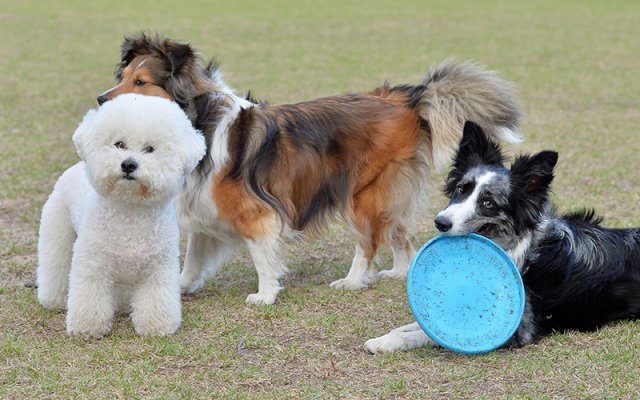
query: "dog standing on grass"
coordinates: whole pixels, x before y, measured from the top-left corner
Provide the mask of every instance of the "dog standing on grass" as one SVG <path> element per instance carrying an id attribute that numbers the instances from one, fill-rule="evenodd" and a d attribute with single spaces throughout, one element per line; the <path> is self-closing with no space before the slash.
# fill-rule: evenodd
<path id="1" fill-rule="evenodd" d="M 423 81 L 416 85 L 382 86 L 363 94 L 349 94 L 284 105 L 270 105 L 239 97 L 223 82 L 216 63 L 206 64 L 190 45 L 167 39 L 141 34 L 125 38 L 121 51 L 121 61 L 116 73 L 118 85 L 97 97 L 100 105 L 124 93 L 138 93 L 163 97 L 178 103 L 206 138 L 207 155 L 191 175 L 177 202 L 180 224 L 189 234 L 181 285 L 182 293 L 191 293 L 199 289 L 243 243 L 247 245 L 258 275 L 258 292 L 247 297 L 246 303 L 273 304 L 282 288 L 278 279 L 287 271 L 281 257 L 282 240 L 295 233 L 321 233 L 329 220 L 339 218 L 346 221 L 356 240 L 355 256 L 347 276 L 330 284 L 335 289 L 357 289 L 365 287 L 378 276 L 404 278 L 414 254 L 408 235 L 415 209 L 433 169 L 447 161 L 459 144 L 465 119 L 472 119 L 483 125 L 489 137 L 518 142 L 519 109 L 511 85 L 494 74 L 471 64 L 446 62 L 431 69 Z M 393 268 L 376 274 L 373 258 L 379 247 L 390 242 L 394 257 Z"/>
<path id="2" fill-rule="evenodd" d="M 465 126 L 463 139 L 452 169 L 447 178 L 445 193 L 450 199 L 449 205 L 438 214 L 435 220 L 436 228 L 443 233 L 453 235 L 474 232 L 493 240 L 506 251 L 520 270 L 525 288 L 526 304 L 522 321 L 508 345 L 521 346 L 531 343 L 554 331 L 576 330 L 587 331 L 594 330 L 612 321 L 640 317 L 640 229 L 608 229 L 600 225 L 601 220 L 591 211 L 558 216 L 548 197 L 558 153 L 551 151 L 517 157 L 509 168 L 504 166 L 504 157 L 499 146 L 487 138 L 478 125 L 468 122 Z M 394 330 L 384 336 L 366 341 L 365 348 L 372 353 L 405 350 L 435 344 L 415 322 Z"/>
<path id="3" fill-rule="evenodd" d="M 87 113 L 72 139 L 82 160 L 64 172 L 43 208 L 39 234 L 37 280 L 39 301 L 46 308 L 67 308 L 67 334 L 99 338 L 111 332 L 114 312 L 130 311 L 136 333 L 143 335 L 166 335 L 174 333 L 181 323 L 181 307 L 179 285 L 179 233 L 173 199 L 184 184 L 184 179 L 195 167 L 205 152 L 204 138 L 192 125 L 182 110 L 174 103 L 158 97 L 128 94 Z"/>

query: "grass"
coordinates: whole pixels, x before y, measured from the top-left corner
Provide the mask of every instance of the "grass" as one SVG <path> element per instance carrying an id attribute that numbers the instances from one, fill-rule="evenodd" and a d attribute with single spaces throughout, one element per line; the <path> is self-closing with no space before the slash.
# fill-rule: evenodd
<path id="1" fill-rule="evenodd" d="M 34 278 L 39 211 L 59 174 L 78 159 L 70 139 L 79 121 L 99 93 L 113 85 L 113 70 L 123 34 L 146 29 L 191 42 L 206 55 L 218 55 L 229 85 L 272 102 L 292 102 L 330 94 L 369 89 L 388 79 L 391 83 L 417 82 L 428 66 L 447 57 L 475 60 L 499 71 L 517 85 L 527 117 L 523 129 L 527 142 L 508 150 L 532 152 L 550 147 L 561 152 L 554 190 L 560 210 L 594 206 L 611 226 L 640 226 L 640 173 L 638 169 L 640 104 L 638 20 L 640 5 L 635 1 L 443 2 L 399 1 L 233 1 L 43 2 L 29 0 L 3 3 L 0 9 L 0 88 L 0 305 L 0 398 L 323 398 L 639 398 L 639 322 L 620 322 L 594 333 L 554 335 L 520 350 L 500 350 L 484 356 L 468 357 L 433 348 L 373 357 L 363 352 L 363 342 L 411 320 L 402 282 L 382 281 L 355 293 L 331 291 L 327 283 L 346 274 L 353 246 L 342 225 L 332 226 L 326 238 L 291 244 L 288 259 L 292 271 L 284 283 L 287 289 L 273 307 L 247 307 L 242 300 L 257 287 L 256 276 L 246 254 L 237 258 L 198 294 L 184 298 L 184 321 L 177 334 L 168 338 L 142 338 L 135 335 L 130 320 L 119 318 L 110 337 L 87 342 L 65 336 L 64 313 L 45 311 L 24 282 Z M 431 202 L 418 217 L 416 246 L 434 235 L 430 220 L 441 204 L 442 172 L 434 177 L 434 189 L 427 195 Z M 390 252 L 384 252 L 379 263 L 389 266 Z"/>

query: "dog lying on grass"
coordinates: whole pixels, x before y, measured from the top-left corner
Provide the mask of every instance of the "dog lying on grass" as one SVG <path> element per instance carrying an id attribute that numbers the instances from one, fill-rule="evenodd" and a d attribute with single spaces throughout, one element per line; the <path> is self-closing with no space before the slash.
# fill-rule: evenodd
<path id="1" fill-rule="evenodd" d="M 123 96 L 87 114 L 72 137 L 82 161 L 63 172 L 43 208 L 39 234 L 37 280 L 39 301 L 46 308 L 67 308 L 67 334 L 99 338 L 111 332 L 114 314 L 118 311 L 130 311 L 136 332 L 141 335 L 166 335 L 174 333 L 181 323 L 181 308 L 179 284 L 179 233 L 173 199 L 183 185 L 185 176 L 190 174 L 205 153 L 204 139 L 177 104 L 158 97 L 129 94 Z"/>
<path id="2" fill-rule="evenodd" d="M 565 215 L 558 215 L 548 197 L 558 153 L 551 151 L 517 157 L 509 168 L 504 166 L 504 158 L 500 147 L 486 137 L 478 125 L 467 121 L 460 148 L 446 182 L 445 193 L 450 199 L 449 205 L 438 214 L 435 220 L 436 229 L 450 235 L 474 232 L 493 240 L 508 253 L 520 270 L 525 288 L 526 302 L 524 315 L 516 332 L 507 345 L 522 346 L 533 342 L 553 331 L 577 330 L 586 331 L 594 330 L 612 321 L 640 317 L 640 229 L 608 229 L 600 225 L 601 220 L 591 210 Z M 371 353 L 405 350 L 435 344 L 422 330 L 416 322 L 394 330 L 386 335 L 366 342 L 365 347 Z"/>

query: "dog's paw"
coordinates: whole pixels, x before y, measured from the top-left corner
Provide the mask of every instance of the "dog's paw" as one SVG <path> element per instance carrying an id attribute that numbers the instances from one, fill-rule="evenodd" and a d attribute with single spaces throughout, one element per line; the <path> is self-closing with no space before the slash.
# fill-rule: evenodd
<path id="1" fill-rule="evenodd" d="M 167 325 L 139 324 L 134 326 L 135 331 L 138 335 L 143 336 L 168 336 L 174 334 L 180 326 L 180 321 L 166 324 Z"/>
<path id="2" fill-rule="evenodd" d="M 101 336 L 97 336 L 92 334 L 79 332 L 71 332 L 73 333 L 68 333 L 68 336 L 77 338 L 81 339 L 85 341 L 95 340 L 99 340 L 103 339 L 106 334 Z"/>
<path id="3" fill-rule="evenodd" d="M 363 289 L 367 287 L 367 283 L 360 281 L 355 281 L 345 278 L 334 281 L 330 285 L 331 288 L 339 290 L 356 290 Z"/>
<path id="4" fill-rule="evenodd" d="M 181 314 L 179 308 L 173 312 L 160 315 L 147 314 L 143 315 L 139 312 L 134 311 L 132 315 L 132 320 L 135 332 L 139 335 L 144 336 L 167 336 L 176 332 L 181 324 Z"/>
<path id="5" fill-rule="evenodd" d="M 407 271 L 400 271 L 395 269 L 391 269 L 389 270 L 383 270 L 378 272 L 377 276 L 380 278 L 386 278 L 405 279 L 407 276 Z"/>
<path id="6" fill-rule="evenodd" d="M 185 279 L 181 279 L 180 286 L 181 295 L 182 294 L 192 294 L 203 287 L 204 285 L 204 281 L 205 280 L 201 279 L 194 281 L 188 281 Z"/>
<path id="7" fill-rule="evenodd" d="M 81 338 L 86 341 L 93 339 L 99 340 L 103 338 L 108 335 L 112 331 L 110 326 L 107 328 L 87 329 L 79 328 L 67 327 L 67 332 L 68 336 Z"/>
<path id="8" fill-rule="evenodd" d="M 367 340 L 364 345 L 367 352 L 371 354 L 386 353 L 390 353 L 398 350 L 403 348 L 404 343 L 401 337 L 396 335 L 389 334 L 376 338 Z"/>
<path id="9" fill-rule="evenodd" d="M 42 284 L 38 288 L 37 293 L 37 297 L 39 302 L 44 308 L 52 310 L 62 309 L 66 309 L 67 307 L 68 290 L 65 288 L 56 287 L 49 284 Z"/>
<path id="10" fill-rule="evenodd" d="M 265 295 L 260 293 L 255 293 L 247 296 L 245 303 L 255 305 L 271 305 L 275 303 L 277 297 L 277 293 L 275 294 L 269 294 Z"/>
<path id="11" fill-rule="evenodd" d="M 101 339 L 111 332 L 113 324 L 113 318 L 101 318 L 97 315 L 92 315 L 87 318 L 81 318 L 77 311 L 73 307 L 71 310 L 67 315 L 67 334 L 70 336 L 80 337 L 86 340 L 91 339 Z"/>
<path id="12" fill-rule="evenodd" d="M 56 297 L 46 298 L 39 296 L 39 301 L 42 306 L 46 309 L 51 310 L 62 310 L 66 309 L 67 305 L 66 298 Z"/>

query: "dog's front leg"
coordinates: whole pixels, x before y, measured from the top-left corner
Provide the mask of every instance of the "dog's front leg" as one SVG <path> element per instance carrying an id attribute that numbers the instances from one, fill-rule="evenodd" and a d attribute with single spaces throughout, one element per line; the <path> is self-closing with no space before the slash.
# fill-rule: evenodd
<path id="1" fill-rule="evenodd" d="M 152 266 L 153 272 L 150 277 L 135 287 L 132 299 L 132 320 L 136 333 L 144 336 L 153 335 L 164 336 L 172 334 L 179 328 L 181 321 L 181 308 L 180 291 L 178 283 L 179 264 L 176 259 L 175 262 L 161 262 Z"/>
<path id="2" fill-rule="evenodd" d="M 183 271 L 180 276 L 180 289 L 183 294 L 189 294 L 193 293 L 201 288 L 207 280 L 214 276 L 217 271 L 224 263 L 228 261 L 237 250 L 238 244 L 232 241 L 224 241 L 218 238 L 210 237 L 200 233 L 189 233 Z"/>
<path id="3" fill-rule="evenodd" d="M 67 307 L 67 333 L 85 338 L 95 338 L 99 339 L 111 332 L 116 305 L 114 300 L 114 283 L 100 272 L 104 267 L 95 262 L 85 259 L 83 265 L 78 265 L 76 253 L 69 280 L 69 293 Z"/>
<path id="4" fill-rule="evenodd" d="M 246 304 L 255 304 L 268 305 L 274 303 L 279 292 L 284 288 L 280 286 L 279 280 L 288 270 L 281 260 L 280 255 L 280 239 L 276 236 L 271 237 L 267 236 L 253 240 L 246 240 L 247 244 L 258 275 L 258 293 L 248 295 L 246 299 Z"/>
<path id="5" fill-rule="evenodd" d="M 397 328 L 387 334 L 380 337 L 368 340 L 365 344 L 365 348 L 370 354 L 383 353 L 388 353 L 400 350 L 408 350 L 421 347 L 428 345 L 434 347 L 438 346 L 420 327 L 417 322 L 416 322 Z"/>

